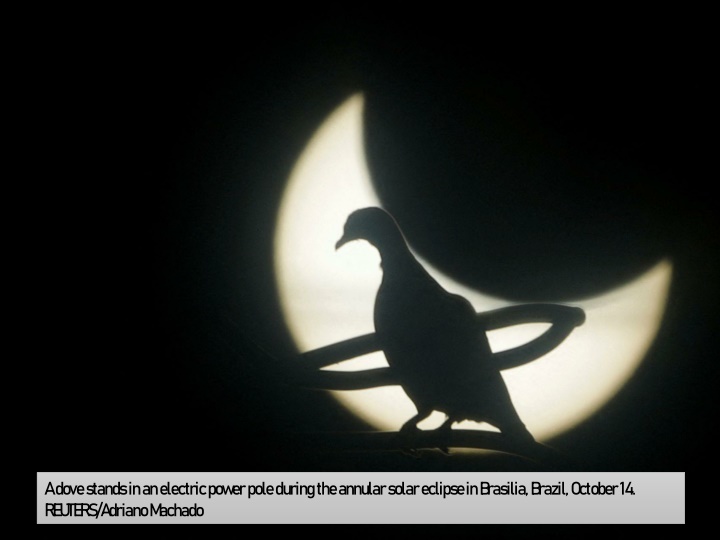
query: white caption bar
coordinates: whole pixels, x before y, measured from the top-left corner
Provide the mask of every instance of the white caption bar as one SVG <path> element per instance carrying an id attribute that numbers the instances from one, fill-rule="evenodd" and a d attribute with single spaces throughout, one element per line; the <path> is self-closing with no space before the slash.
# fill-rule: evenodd
<path id="1" fill-rule="evenodd" d="M 38 472 L 37 477 L 37 522 L 43 524 L 81 523 L 134 524 L 148 523 L 265 524 L 347 524 L 362 523 L 385 524 L 685 524 L 685 473 L 567 473 L 325 473 L 215 473 L 154 472 L 150 473 L 85 472 Z"/>

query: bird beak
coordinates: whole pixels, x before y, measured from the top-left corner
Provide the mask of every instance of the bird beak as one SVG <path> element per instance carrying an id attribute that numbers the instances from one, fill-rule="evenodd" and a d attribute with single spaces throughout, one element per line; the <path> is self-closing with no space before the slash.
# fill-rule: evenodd
<path id="1" fill-rule="evenodd" d="M 335 250 L 337 250 L 352 239 L 347 236 L 348 235 L 344 235 L 336 242 L 335 246 Z"/>

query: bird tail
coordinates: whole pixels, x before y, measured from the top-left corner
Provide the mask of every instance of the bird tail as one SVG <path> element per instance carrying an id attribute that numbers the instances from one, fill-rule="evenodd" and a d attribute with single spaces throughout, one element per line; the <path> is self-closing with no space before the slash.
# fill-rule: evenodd
<path id="1" fill-rule="evenodd" d="M 504 426 L 501 429 L 502 434 L 517 443 L 524 444 L 534 443 L 535 439 L 526 427 L 522 422 L 518 422 Z"/>

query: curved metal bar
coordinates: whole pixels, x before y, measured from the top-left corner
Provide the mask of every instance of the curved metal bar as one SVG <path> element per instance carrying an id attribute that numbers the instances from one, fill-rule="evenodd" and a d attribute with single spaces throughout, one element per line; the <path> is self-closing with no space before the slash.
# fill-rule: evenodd
<path id="1" fill-rule="evenodd" d="M 513 306 L 477 314 L 478 327 L 480 331 L 489 331 L 515 325 L 533 323 L 550 323 L 551 327 L 537 338 L 523 345 L 493 354 L 495 367 L 500 370 L 514 368 L 534 360 L 548 353 L 564 341 L 573 329 L 585 322 L 585 312 L 580 308 L 554 304 L 544 304 L 539 303 Z M 321 368 L 383 349 L 374 333 L 360 336 L 346 340 L 301 354 L 300 365 L 304 368 L 319 370 Z M 361 372 L 342 372 L 362 379 Z M 337 377 L 338 385 L 340 380 L 349 376 Z M 367 380 L 372 381 L 373 377 L 368 376 Z M 332 376 L 325 379 L 330 381 Z"/>
<path id="2" fill-rule="evenodd" d="M 337 363 L 373 352 L 381 350 L 376 335 L 373 333 L 360 336 L 346 340 L 301 354 L 301 362 L 304 367 L 319 369 Z"/>
<path id="3" fill-rule="evenodd" d="M 330 390 L 356 390 L 400 384 L 390 367 L 348 372 L 298 369 L 293 375 L 295 384 L 308 388 Z"/>
<path id="4" fill-rule="evenodd" d="M 577 470 L 579 464 L 563 453 L 547 445 L 536 442 L 520 443 L 498 433 L 481 430 L 431 430 L 414 432 L 410 435 L 399 432 L 361 432 L 301 433 L 288 435 L 291 444 L 303 445 L 314 450 L 323 450 L 337 452 L 390 452 L 397 451 L 406 453 L 410 450 L 433 450 L 440 449 L 444 452 L 452 448 L 465 448 L 496 451 L 516 456 L 535 463 L 542 469 L 551 471 L 560 470 Z"/>

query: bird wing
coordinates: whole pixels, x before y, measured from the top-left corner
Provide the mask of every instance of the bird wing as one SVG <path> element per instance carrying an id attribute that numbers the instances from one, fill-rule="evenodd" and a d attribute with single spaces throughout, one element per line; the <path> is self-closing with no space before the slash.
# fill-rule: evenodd
<path id="1" fill-rule="evenodd" d="M 447 292 L 434 282 L 427 281 L 415 286 L 387 287 L 379 292 L 376 307 L 376 331 L 388 362 L 397 374 L 405 391 L 417 405 L 439 409 L 440 404 L 447 401 L 449 396 L 464 393 L 469 379 L 476 380 L 491 364 L 491 350 L 484 332 L 478 326 L 475 310 L 465 298 Z"/>

